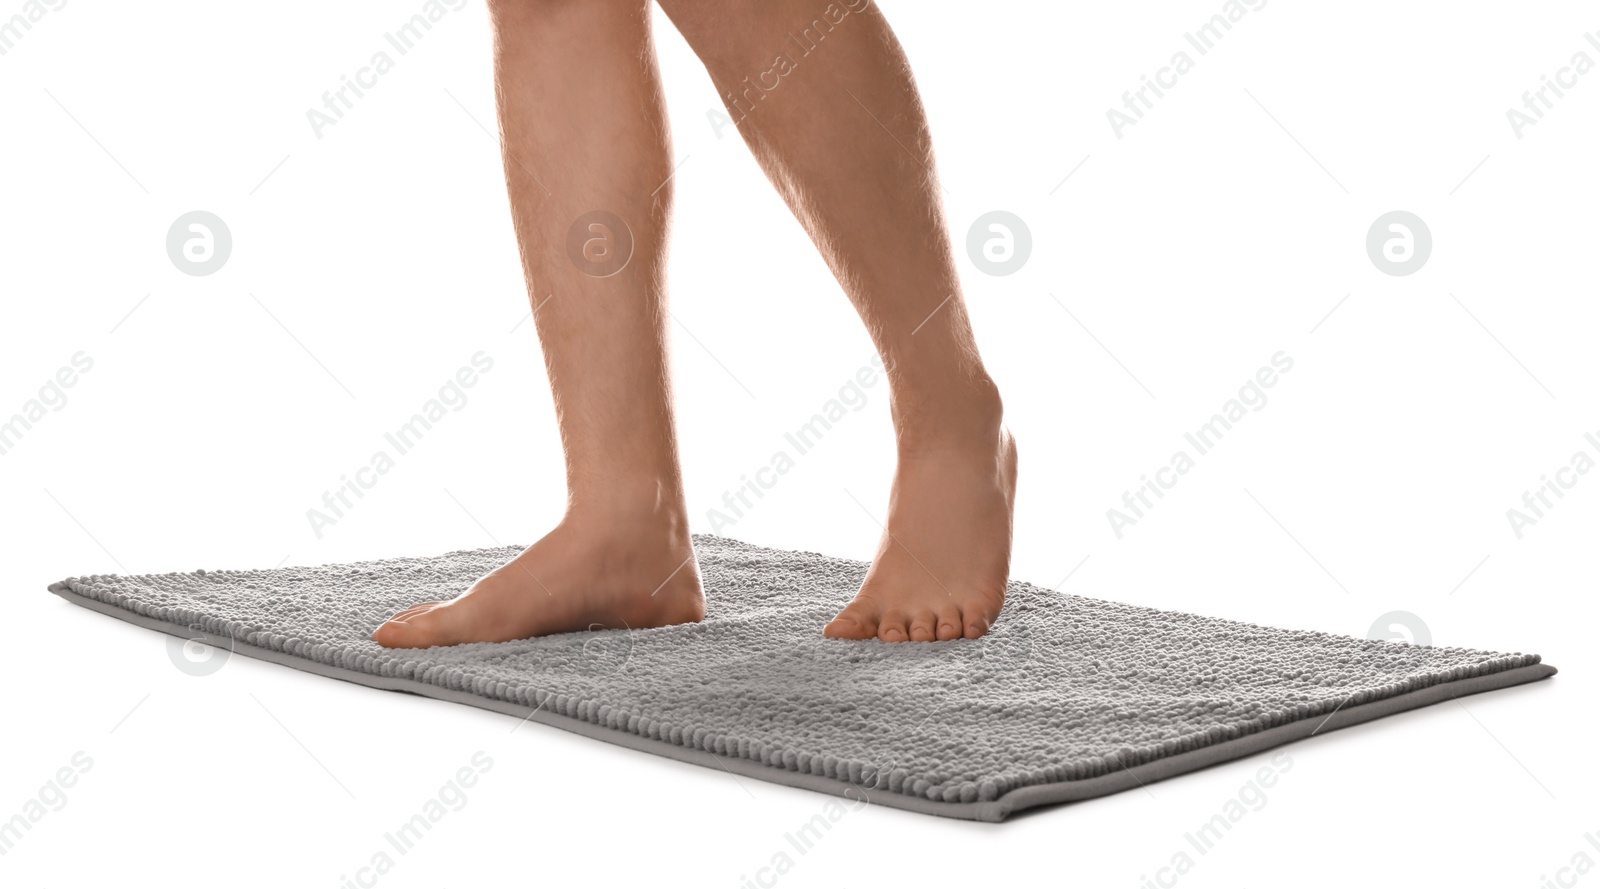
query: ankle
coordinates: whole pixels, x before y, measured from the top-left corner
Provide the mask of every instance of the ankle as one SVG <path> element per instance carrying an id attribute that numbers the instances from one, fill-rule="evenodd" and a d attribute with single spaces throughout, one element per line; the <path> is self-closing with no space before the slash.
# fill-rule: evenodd
<path id="1" fill-rule="evenodd" d="M 688 512 L 681 485 L 676 479 L 634 479 L 612 478 L 600 484 L 571 486 L 563 524 L 598 529 L 627 536 L 641 534 L 688 538 Z"/>
<path id="2" fill-rule="evenodd" d="M 903 457 L 954 449 L 976 447 L 985 449 L 994 447 L 1003 426 L 1003 403 L 997 386 L 986 374 L 977 379 L 958 386 L 944 387 L 936 392 L 908 393 L 896 391 L 892 410 L 899 453 Z"/>

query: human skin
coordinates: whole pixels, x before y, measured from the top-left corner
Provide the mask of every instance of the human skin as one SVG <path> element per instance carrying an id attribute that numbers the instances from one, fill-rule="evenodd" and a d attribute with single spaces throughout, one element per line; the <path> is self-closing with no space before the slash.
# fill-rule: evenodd
<path id="1" fill-rule="evenodd" d="M 395 615 L 372 634 L 385 647 L 425 647 L 607 627 L 648 627 L 701 620 L 706 605 L 693 555 L 678 456 L 667 355 L 666 239 L 672 194 L 672 155 L 646 0 L 489 0 L 496 35 L 495 74 L 506 179 L 528 291 L 551 385 L 565 456 L 568 504 L 555 529 L 452 601 L 422 603 Z M 904 53 L 882 14 L 866 0 L 662 0 L 661 7 L 705 65 L 746 142 L 851 299 L 884 361 L 896 438 L 897 467 L 875 557 L 858 593 L 821 632 L 832 638 L 929 641 L 981 637 L 1000 613 L 1009 566 L 1017 457 L 996 385 L 983 366 L 966 312 L 943 214 L 927 122 Z M 633 258 L 615 275 L 594 278 L 567 255 L 567 232 L 578 218 L 599 208 L 619 216 L 633 237 Z M 791 57 L 784 74 L 750 86 L 781 52 Z M 810 27 L 805 52 L 787 37 Z"/>

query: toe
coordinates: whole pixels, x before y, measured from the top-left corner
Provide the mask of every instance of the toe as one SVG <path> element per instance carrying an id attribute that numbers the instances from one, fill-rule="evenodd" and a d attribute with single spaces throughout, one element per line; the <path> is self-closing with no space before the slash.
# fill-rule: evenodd
<path id="1" fill-rule="evenodd" d="M 913 612 L 909 622 L 909 636 L 912 641 L 926 642 L 935 640 L 935 629 L 937 621 L 937 617 L 931 608 L 922 608 Z"/>
<path id="2" fill-rule="evenodd" d="M 392 619 L 379 626 L 371 635 L 371 639 L 384 647 L 393 648 L 400 648 L 419 647 L 414 644 L 416 630 L 408 623 L 402 620 L 398 619 Z"/>
<path id="3" fill-rule="evenodd" d="M 396 648 L 422 648 L 440 645 L 452 644 L 453 640 L 446 638 L 446 628 L 441 617 L 443 610 L 431 607 L 424 609 L 412 609 L 403 620 L 399 615 L 379 627 L 372 635 L 372 639 L 385 647 Z"/>
<path id="4" fill-rule="evenodd" d="M 442 603 L 438 602 L 426 602 L 411 606 L 397 613 L 390 618 L 391 621 L 404 621 L 430 610 Z"/>
<path id="5" fill-rule="evenodd" d="M 989 622 L 980 615 L 973 615 L 967 617 L 965 621 L 965 638 L 970 639 L 976 639 L 984 636 L 989 628 Z"/>
<path id="6" fill-rule="evenodd" d="M 963 618 L 960 609 L 953 604 L 945 604 L 939 608 L 935 632 L 937 641 L 946 641 L 961 638 L 964 632 Z"/>
<path id="7" fill-rule="evenodd" d="M 908 616 L 902 611 L 889 611 L 880 618 L 878 629 L 878 638 L 885 642 L 902 642 L 909 640 L 909 623 Z"/>
<path id="8" fill-rule="evenodd" d="M 830 622 L 823 628 L 823 635 L 828 638 L 859 640 L 870 639 L 877 635 L 878 626 L 874 611 L 869 604 L 858 599 L 849 604 Z"/>

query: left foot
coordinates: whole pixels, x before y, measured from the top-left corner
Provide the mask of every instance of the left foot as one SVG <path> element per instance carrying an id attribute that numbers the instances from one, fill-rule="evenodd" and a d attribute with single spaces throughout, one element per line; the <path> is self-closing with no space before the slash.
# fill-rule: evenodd
<path id="1" fill-rule="evenodd" d="M 606 628 L 651 628 L 702 620 L 706 609 L 691 541 L 680 509 L 661 510 L 636 509 L 617 514 L 571 511 L 556 528 L 504 565 L 479 579 L 468 591 L 450 601 L 422 603 L 398 613 L 372 633 L 372 639 L 387 648 L 422 648 L 476 642 L 500 642 L 558 633 Z"/>
<path id="2" fill-rule="evenodd" d="M 1017 460 L 1015 442 L 1009 432 L 996 420 L 977 441 L 901 451 L 892 488 L 886 530 L 870 568 L 856 597 L 822 630 L 827 637 L 845 639 L 879 639 L 886 642 L 973 639 L 983 635 L 1000 613 L 1008 577 Z"/>

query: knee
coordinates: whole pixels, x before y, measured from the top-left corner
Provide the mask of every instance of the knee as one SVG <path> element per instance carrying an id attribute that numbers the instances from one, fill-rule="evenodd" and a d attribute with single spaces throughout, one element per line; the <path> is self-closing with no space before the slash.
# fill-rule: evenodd
<path id="1" fill-rule="evenodd" d="M 581 0 L 486 0 L 487 6 L 491 14 L 495 16 L 510 13 L 519 13 L 570 5 Z"/>
<path id="2" fill-rule="evenodd" d="M 498 29 L 516 28 L 530 25 L 549 26 L 554 22 L 625 17 L 647 14 L 649 0 L 486 0 L 492 23 Z"/>
<path id="3" fill-rule="evenodd" d="M 782 67 L 785 59 L 791 67 L 821 44 L 848 19 L 866 12 L 874 5 L 872 0 L 689 0 L 658 0 L 662 9 L 708 69 L 714 81 L 739 77 L 772 67 Z"/>
<path id="4" fill-rule="evenodd" d="M 780 0 L 736 0 L 657 0 L 662 10 L 716 80 L 721 73 L 742 68 L 752 58 L 769 53 L 771 39 L 775 34 L 781 38 L 782 28 L 772 33 L 772 26 L 779 20 L 774 12 L 787 4 Z"/>
<path id="5" fill-rule="evenodd" d="M 620 5 L 620 0 L 571 0 L 485 0 L 491 11 L 523 11 L 527 10 L 550 11 L 571 8 L 614 6 Z M 630 5 L 640 5 L 636 2 Z"/>
<path id="6" fill-rule="evenodd" d="M 573 0 L 486 0 L 491 23 L 498 30 L 515 29 L 527 22 L 539 19 L 552 10 L 567 4 Z"/>

